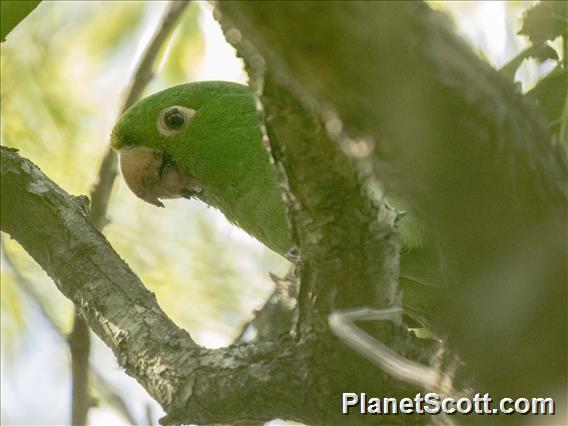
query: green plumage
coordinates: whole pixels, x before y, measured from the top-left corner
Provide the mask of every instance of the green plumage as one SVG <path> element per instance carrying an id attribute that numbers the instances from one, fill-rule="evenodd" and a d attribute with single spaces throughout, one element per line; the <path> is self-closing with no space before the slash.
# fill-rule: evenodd
<path id="1" fill-rule="evenodd" d="M 261 142 L 262 137 L 253 99 L 248 87 L 230 82 L 211 81 L 191 83 L 173 87 L 148 97 L 127 110 L 113 131 L 112 138 L 113 148 L 123 151 L 138 147 L 151 148 L 163 154 L 161 172 L 167 158 L 178 169 L 181 175 L 189 177 L 198 184 L 202 191 L 191 195 L 222 211 L 227 219 L 246 231 L 271 249 L 284 256 L 294 245 L 289 233 L 283 202 L 274 168 L 270 164 L 268 154 Z M 401 256 L 401 283 L 404 292 L 403 299 L 407 312 L 421 323 L 428 323 L 428 313 L 437 296 L 435 285 L 440 281 L 437 251 L 433 246 L 424 247 L 420 242 L 423 231 L 412 220 L 402 219 L 403 250 Z M 160 114 L 174 106 L 183 107 L 194 111 L 184 128 L 166 134 L 160 131 Z M 143 175 L 140 179 L 143 186 L 146 179 Z"/>
<path id="2" fill-rule="evenodd" d="M 213 81 L 187 84 L 173 87 L 148 97 L 127 110 L 113 131 L 113 148 L 119 149 L 127 145 L 141 145 L 165 151 L 182 171 L 192 176 L 203 185 L 203 193 L 198 196 L 204 202 L 219 209 L 231 221 L 280 254 L 285 254 L 292 246 L 275 172 L 269 163 L 268 154 L 261 144 L 259 121 L 248 87 L 234 83 Z M 181 105 L 196 111 L 189 124 L 178 135 L 164 136 L 158 130 L 156 124 L 161 111 L 171 105 Z"/>

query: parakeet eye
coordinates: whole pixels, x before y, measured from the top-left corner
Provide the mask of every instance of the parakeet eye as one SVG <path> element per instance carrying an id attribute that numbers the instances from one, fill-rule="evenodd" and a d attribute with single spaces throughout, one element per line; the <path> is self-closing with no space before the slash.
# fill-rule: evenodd
<path id="1" fill-rule="evenodd" d="M 157 126 L 159 132 L 166 136 L 170 136 L 179 132 L 185 127 L 195 112 L 193 109 L 180 106 L 170 106 L 161 111 Z"/>
<path id="2" fill-rule="evenodd" d="M 167 127 L 173 130 L 179 130 L 185 123 L 185 115 L 177 111 L 173 111 L 166 114 L 164 120 Z"/>

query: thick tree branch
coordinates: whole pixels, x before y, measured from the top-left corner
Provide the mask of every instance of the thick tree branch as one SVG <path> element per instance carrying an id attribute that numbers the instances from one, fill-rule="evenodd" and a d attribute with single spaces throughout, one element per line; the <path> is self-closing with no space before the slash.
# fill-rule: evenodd
<path id="1" fill-rule="evenodd" d="M 396 385 L 387 377 L 377 375 L 374 366 L 362 367 L 361 362 L 328 338 L 323 343 L 307 337 L 302 343 L 287 340 L 237 345 L 217 350 L 206 350 L 196 345 L 188 334 L 176 326 L 159 307 L 153 294 L 148 291 L 87 218 L 86 198 L 68 195 L 30 162 L 22 158 L 12 149 L 1 147 L 1 229 L 15 238 L 34 259 L 43 267 L 62 293 L 72 300 L 93 330 L 114 352 L 120 365 L 143 385 L 168 414 L 165 423 L 260 423 L 278 417 L 312 423 L 345 424 L 357 418 L 346 419 L 340 412 L 340 395 L 336 391 L 342 386 L 368 390 L 377 394 L 404 395 L 411 391 L 403 385 Z M 315 359 L 327 363 L 319 367 L 334 372 L 332 376 L 320 376 L 313 368 Z M 354 374 L 346 365 L 356 364 L 360 373 Z M 424 361 L 426 353 L 413 355 Z M 319 352 L 323 350 L 330 354 L 326 359 Z M 322 386 L 322 381 L 331 382 L 332 386 Z M 423 419 L 415 417 L 414 422 L 422 423 Z"/>
<path id="2" fill-rule="evenodd" d="M 159 356 L 162 348 L 184 349 L 188 351 L 197 347 L 188 334 L 174 325 L 156 304 L 155 296 L 147 290 L 102 236 L 87 219 L 87 197 L 74 197 L 67 194 L 53 182 L 43 175 L 36 166 L 20 157 L 15 151 L 2 147 L 1 190 L 1 204 L 2 230 L 15 238 L 52 278 L 62 293 L 72 300 L 94 330 L 112 349 L 125 367 L 140 372 L 134 376 L 162 403 L 172 396 L 176 380 L 168 380 L 173 373 L 169 368 L 175 357 Z M 152 368 L 164 370 L 161 381 Z M 156 362 L 151 369 L 143 366 L 152 361 Z"/>
<path id="3" fill-rule="evenodd" d="M 370 197 L 356 170 L 326 133 L 325 126 L 313 109 L 304 107 L 286 88 L 279 85 L 267 74 L 261 99 L 265 108 L 265 119 L 273 157 L 284 173 L 286 182 L 284 190 L 289 200 L 289 216 L 300 247 L 301 277 L 299 308 L 301 333 L 307 333 L 318 323 L 317 329 L 327 329 L 327 316 L 333 309 L 366 305 L 378 307 L 387 307 L 395 303 L 398 274 L 398 262 L 399 244 L 395 223 L 397 215 L 384 204 L 384 199 Z"/>

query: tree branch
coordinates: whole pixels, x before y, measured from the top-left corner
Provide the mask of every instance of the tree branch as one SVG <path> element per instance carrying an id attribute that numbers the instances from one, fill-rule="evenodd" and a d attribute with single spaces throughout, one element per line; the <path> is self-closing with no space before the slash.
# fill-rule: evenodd
<path id="1" fill-rule="evenodd" d="M 297 302 L 298 296 L 299 282 L 293 267 L 291 270 L 282 278 L 270 273 L 270 276 L 275 285 L 275 289 L 260 309 L 254 312 L 254 317 L 243 326 L 234 343 L 239 343 L 253 341 L 274 341 L 291 332 L 297 316 Z M 253 335 L 249 338 L 249 333 Z"/>
<path id="2" fill-rule="evenodd" d="M 4 243 L 4 239 L 0 237 L 1 252 L 4 259 L 18 286 L 37 308 L 42 316 L 50 327 L 55 332 L 62 342 L 66 341 L 67 336 L 45 304 L 41 297 L 36 290 L 33 283 L 23 274 L 14 262 Z M 105 397 L 116 410 L 123 415 L 126 421 L 131 424 L 138 424 L 123 398 L 113 387 L 93 363 L 90 363 L 89 368 L 94 373 L 95 382 L 95 386 Z"/>
<path id="3" fill-rule="evenodd" d="M 155 296 L 146 290 L 139 280 L 113 250 L 105 239 L 87 220 L 87 198 L 69 196 L 53 182 L 43 175 L 36 166 L 18 156 L 15 151 L 2 147 L 1 202 L 2 229 L 18 241 L 54 280 L 61 292 L 73 301 L 94 330 L 114 351 L 120 361 L 136 370 L 146 370 L 143 365 L 154 360 L 154 368 L 168 370 L 169 363 L 176 360 L 158 355 L 163 347 L 189 350 L 198 348 L 188 334 L 174 325 L 156 304 Z M 151 371 L 146 371 L 137 377 L 155 398 L 162 402 L 172 395 L 176 380 L 169 381 L 165 378 L 173 373 L 164 373 L 162 381 L 153 376 Z"/>
<path id="4" fill-rule="evenodd" d="M 84 319 L 75 312 L 72 331 L 68 337 L 68 344 L 71 356 L 72 395 L 71 424 L 79 426 L 86 425 L 87 421 L 88 412 L 92 404 L 92 400 L 89 394 L 89 372 L 90 338 L 88 325 Z"/>
<path id="5" fill-rule="evenodd" d="M 361 420 L 355 417 L 345 418 L 338 408 L 341 388 L 364 389 L 374 394 L 404 395 L 413 392 L 406 385 L 394 383 L 388 376 L 378 374 L 372 364 L 365 365 L 335 341 L 330 334 L 320 341 L 305 335 L 300 342 L 285 338 L 278 341 L 236 345 L 218 350 L 207 350 L 196 345 L 187 332 L 177 327 L 159 307 L 153 294 L 148 291 L 87 218 L 86 197 L 72 197 L 50 180 L 32 163 L 22 158 L 12 149 L 0 146 L 1 160 L 1 229 L 16 239 L 53 279 L 59 290 L 74 303 L 95 333 L 113 350 L 120 365 L 144 387 L 169 414 L 164 423 L 260 423 L 276 418 L 285 418 L 309 423 L 356 424 Z M 409 353 L 414 358 L 427 363 L 429 351 Z M 356 373 L 344 367 L 352 363 L 358 366 Z M 404 422 L 422 423 L 424 419 L 417 417 Z M 415 342 L 405 347 L 416 347 Z M 313 367 L 320 361 L 319 369 Z"/>
<path id="6" fill-rule="evenodd" d="M 452 343 L 467 363 L 467 370 L 478 377 L 483 388 L 497 395 L 548 393 L 561 388 L 567 369 L 565 292 L 567 279 L 565 264 L 567 245 L 566 155 L 550 144 L 550 138 L 534 112 L 512 84 L 473 54 L 448 26 L 445 18 L 422 2 L 300 2 L 284 5 L 276 1 L 259 8 L 255 2 L 218 2 L 217 11 L 226 36 L 248 63 L 251 83 L 267 112 L 267 126 L 270 130 L 270 119 L 287 121 L 271 112 L 271 87 L 278 85 L 293 93 L 304 108 L 311 108 L 320 116 L 330 136 L 359 170 L 381 179 L 387 190 L 404 199 L 443 249 L 447 279 L 447 304 L 436 309 L 438 327 L 450 336 Z M 284 152 L 297 144 L 297 135 L 289 134 L 278 142 Z M 325 155 L 311 159 L 315 168 L 322 163 Z M 314 28 L 313 22 L 326 23 Z"/>
<path id="7" fill-rule="evenodd" d="M 284 177 L 284 190 L 287 197 L 292 228 L 300 247 L 300 269 L 299 326 L 302 333 L 327 330 L 327 317 L 333 309 L 360 306 L 388 307 L 396 302 L 399 243 L 395 223 L 397 215 L 384 204 L 384 199 L 370 197 L 356 170 L 326 133 L 325 126 L 314 110 L 301 104 L 287 89 L 276 82 L 267 73 L 261 98 L 265 109 L 265 120 L 272 154 Z"/>

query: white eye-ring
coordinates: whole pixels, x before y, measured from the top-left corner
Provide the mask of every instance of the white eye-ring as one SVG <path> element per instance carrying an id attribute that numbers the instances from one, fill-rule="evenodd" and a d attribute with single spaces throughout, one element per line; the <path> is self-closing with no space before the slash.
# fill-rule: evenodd
<path id="1" fill-rule="evenodd" d="M 161 112 L 157 124 L 158 131 L 165 136 L 170 136 L 178 133 L 186 126 L 195 113 L 195 110 L 181 106 L 172 106 L 165 108 Z"/>

